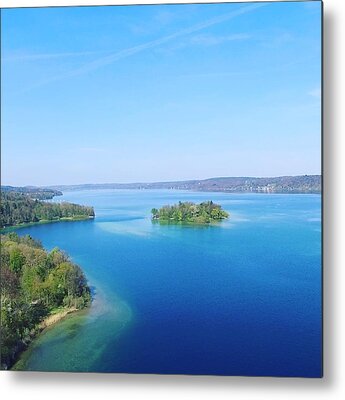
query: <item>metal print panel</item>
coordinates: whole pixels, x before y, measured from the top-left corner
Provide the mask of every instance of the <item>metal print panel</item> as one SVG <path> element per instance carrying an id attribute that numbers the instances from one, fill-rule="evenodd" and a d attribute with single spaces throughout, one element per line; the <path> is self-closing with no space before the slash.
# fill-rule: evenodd
<path id="1" fill-rule="evenodd" d="M 322 377 L 322 260 L 321 103 L 322 3 L 318 1 L 228 3 L 3 9 L 1 15 L 1 111 L 2 177 L 1 199 L 1 368 L 19 371 L 43 371 L 309 377 Z"/>

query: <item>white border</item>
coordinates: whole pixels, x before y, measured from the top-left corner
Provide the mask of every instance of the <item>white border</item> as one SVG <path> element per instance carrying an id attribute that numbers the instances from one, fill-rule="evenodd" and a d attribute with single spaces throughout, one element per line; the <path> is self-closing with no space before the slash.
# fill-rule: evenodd
<path id="1" fill-rule="evenodd" d="M 344 179 L 345 161 L 345 130 L 344 121 L 345 89 L 344 85 L 345 15 L 344 0 L 325 0 L 325 42 L 324 53 L 325 57 L 324 102 L 324 180 L 325 197 L 324 206 L 324 245 L 325 257 L 324 262 L 325 316 L 325 378 L 321 380 L 316 379 L 213 377 L 128 375 L 30 373 L 0 372 L 0 391 L 2 399 L 45 400 L 78 399 L 84 400 L 113 398 L 114 400 L 137 399 L 199 399 L 228 399 L 233 395 L 235 400 L 249 399 L 262 400 L 291 399 L 315 400 L 322 399 L 337 400 L 345 395 L 345 311 L 344 307 L 345 289 L 345 259 L 344 255 L 345 199 Z M 19 7 L 77 5 L 135 4 L 159 3 L 163 1 L 123 0 L 0 0 L 0 7 Z M 170 3 L 183 3 L 184 1 L 175 0 Z M 194 2 L 211 2 L 199 0 Z"/>
<path id="2" fill-rule="evenodd" d="M 84 5 L 110 5 L 141 4 L 160 4 L 162 3 L 167 4 L 169 3 L 173 4 L 180 3 L 209 3 L 213 0 L 161 0 L 135 0 L 137 1 L 129 0 L 118 0 L 120 1 L 112 0 L 0 0 L 0 7 L 35 7 L 58 6 L 73 6 Z M 231 0 L 228 1 L 224 0 L 214 1 L 212 2 L 231 2 Z M 241 0 L 240 2 L 251 2 L 254 0 Z M 284 0 L 287 1 L 304 1 L 302 0 Z M 282 0 L 270 0 L 273 2 L 278 2 Z"/>

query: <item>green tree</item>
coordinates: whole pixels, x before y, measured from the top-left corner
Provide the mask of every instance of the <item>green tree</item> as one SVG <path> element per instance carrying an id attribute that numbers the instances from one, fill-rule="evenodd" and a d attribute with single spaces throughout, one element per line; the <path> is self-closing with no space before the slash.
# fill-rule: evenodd
<path id="1" fill-rule="evenodd" d="M 24 257 L 18 248 L 14 248 L 10 253 L 10 267 L 13 272 L 17 273 L 21 272 L 23 266 L 25 261 L 25 259 Z"/>

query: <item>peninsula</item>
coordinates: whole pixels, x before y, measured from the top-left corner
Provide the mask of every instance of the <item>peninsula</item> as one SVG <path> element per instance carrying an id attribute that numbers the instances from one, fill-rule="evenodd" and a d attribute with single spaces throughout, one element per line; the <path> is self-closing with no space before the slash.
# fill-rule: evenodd
<path id="1" fill-rule="evenodd" d="M 72 221 L 93 218 L 95 215 L 93 207 L 89 207 L 66 202 L 57 203 L 45 201 L 51 199 L 55 196 L 61 196 L 62 192 L 46 189 L 35 188 L 11 187 L 1 187 L 0 222 L 0 228 L 57 221 Z"/>
<path id="2" fill-rule="evenodd" d="M 65 253 L 56 248 L 49 252 L 44 249 L 41 243 L 28 235 L 21 237 L 14 232 L 1 236 L 0 246 L 1 250 L 1 356 L 0 369 L 7 369 L 11 368 L 21 352 L 25 350 L 35 336 L 46 327 L 58 321 L 70 313 L 88 306 L 91 301 L 91 293 L 85 276 L 79 266 L 73 263 Z"/>
<path id="3" fill-rule="evenodd" d="M 153 208 L 151 211 L 153 221 L 178 223 L 199 224 L 208 224 L 220 221 L 229 217 L 229 213 L 223 210 L 221 206 L 210 201 L 208 201 L 197 204 L 190 202 L 180 202 L 179 203 L 171 206 L 170 205 L 164 206 L 159 209 Z"/>

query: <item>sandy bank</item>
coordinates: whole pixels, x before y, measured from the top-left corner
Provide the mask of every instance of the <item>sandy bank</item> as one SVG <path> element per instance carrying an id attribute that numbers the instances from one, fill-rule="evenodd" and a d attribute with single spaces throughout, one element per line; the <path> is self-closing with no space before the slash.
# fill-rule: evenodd
<path id="1" fill-rule="evenodd" d="M 71 313 L 77 311 L 77 308 L 73 307 L 73 308 L 64 309 L 56 313 L 48 315 L 38 326 L 36 331 L 40 332 L 46 328 L 58 322 L 66 316 Z"/>

